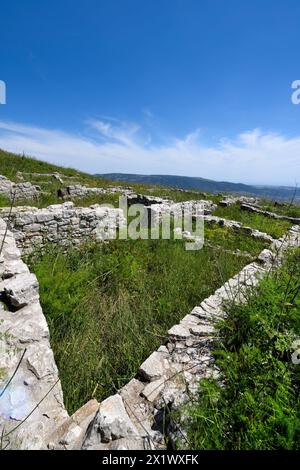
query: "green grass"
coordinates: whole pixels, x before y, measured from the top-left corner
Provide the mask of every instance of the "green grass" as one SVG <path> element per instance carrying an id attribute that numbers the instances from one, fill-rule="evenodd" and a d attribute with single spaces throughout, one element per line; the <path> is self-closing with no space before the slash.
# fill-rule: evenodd
<path id="1" fill-rule="evenodd" d="M 61 204 L 64 202 L 70 201 L 74 202 L 75 206 L 86 207 L 90 206 L 94 204 L 109 204 L 115 207 L 119 206 L 119 193 L 104 194 L 90 195 L 80 198 L 66 198 L 64 200 L 56 196 L 56 191 L 51 194 L 47 195 L 41 195 L 39 198 L 30 200 L 26 199 L 26 200 L 19 199 L 15 201 L 14 206 L 29 206 L 33 207 L 44 208 L 54 204 Z M 4 197 L 0 197 L 0 207 L 7 207 L 11 205 L 10 201 Z"/>
<path id="2" fill-rule="evenodd" d="M 74 177 L 74 179 L 65 178 L 64 182 L 64 186 L 76 183 L 82 184 L 91 187 L 128 186 L 127 182 L 115 182 L 93 176 L 76 170 L 71 168 L 66 168 L 55 165 L 30 157 L 21 155 L 17 155 L 0 149 L 0 174 L 5 176 L 11 180 L 18 182 L 16 175 L 17 171 L 28 173 L 52 173 L 57 172 L 65 176 Z M 178 202 L 195 199 L 211 199 L 217 202 L 221 199 L 219 196 L 199 192 L 184 192 L 152 185 L 146 185 L 130 183 L 130 187 L 132 187 L 135 192 L 140 193 L 168 198 Z M 62 186 L 59 182 L 53 178 L 44 176 L 26 176 L 25 174 L 24 179 L 40 186 L 43 192 L 47 192 L 50 194 L 42 194 L 35 200 L 31 202 L 18 200 L 17 205 L 31 205 L 39 207 L 45 207 L 51 204 L 62 203 L 61 199 L 57 198 L 57 190 Z M 75 199 L 76 205 L 85 205 L 99 203 L 111 203 L 116 205 L 118 201 L 118 196 L 114 195 L 99 195 L 86 198 L 86 202 L 80 198 Z M 0 207 L 7 206 L 7 200 L 0 198 Z"/>
<path id="3" fill-rule="evenodd" d="M 75 178 L 70 180 L 66 178 L 64 182 L 65 186 L 74 182 L 94 187 L 101 187 L 116 186 L 116 183 L 103 178 L 99 178 L 89 174 L 70 168 L 59 166 L 46 162 L 37 159 L 26 155 L 19 155 L 0 149 L 0 174 L 3 175 L 12 181 L 19 182 L 16 176 L 17 172 L 34 173 L 52 173 L 57 172 L 63 175 Z M 47 190 L 56 189 L 61 186 L 55 179 L 44 176 L 28 176 L 24 175 L 24 180 L 40 185 L 43 190 Z M 118 184 L 120 186 L 126 186 L 125 182 Z"/>
<path id="4" fill-rule="evenodd" d="M 1 194 L 0 195 L 0 207 L 9 207 L 11 205 L 11 201 L 5 196 Z"/>
<path id="5" fill-rule="evenodd" d="M 258 255 L 263 249 L 268 247 L 270 245 L 268 243 L 262 240 L 253 238 L 248 236 L 247 235 L 228 227 L 222 227 L 214 225 L 205 224 L 205 240 L 214 245 L 217 245 L 225 249 L 234 251 L 239 250 L 254 255 Z"/>
<path id="6" fill-rule="evenodd" d="M 235 204 L 228 207 L 219 207 L 214 211 L 214 215 L 231 220 L 234 220 L 240 222 L 245 226 L 248 226 L 261 231 L 269 234 L 274 238 L 280 238 L 292 225 L 289 221 L 272 219 L 261 214 L 248 212 L 241 209 L 239 204 Z"/>
<path id="7" fill-rule="evenodd" d="M 156 187 L 146 188 L 143 186 L 137 187 L 136 186 L 136 190 L 140 189 L 139 190 L 145 194 L 156 196 L 172 200 L 176 202 L 182 202 L 190 200 L 211 200 L 216 203 L 217 203 L 223 198 L 215 194 L 211 194 L 198 191 L 182 191 L 174 189 L 157 186 Z"/>
<path id="8" fill-rule="evenodd" d="M 206 449 L 247 450 L 300 449 L 300 365 L 293 364 L 291 358 L 292 344 L 294 339 L 300 336 L 300 249 L 286 261 L 282 269 L 262 281 L 259 287 L 252 292 L 246 305 L 227 307 L 228 318 L 220 324 L 220 340 L 215 346 L 214 352 L 217 364 L 222 372 L 222 379 L 225 386 L 221 386 L 213 379 L 201 381 L 198 400 L 187 411 L 190 418 L 188 429 L 189 448 L 199 450 Z"/>
<path id="9" fill-rule="evenodd" d="M 88 245 L 79 249 L 69 249 L 66 255 L 55 246 L 42 256 L 35 255 L 29 260 L 31 269 L 36 273 L 40 286 L 41 303 L 50 328 L 52 346 L 59 369 L 67 409 L 71 413 L 92 397 L 101 400 L 129 381 L 136 373 L 142 361 L 164 341 L 167 330 L 187 314 L 197 304 L 221 285 L 223 281 L 240 270 L 246 261 L 227 253 L 220 253 L 216 256 L 212 249 L 207 248 L 194 252 L 186 251 L 182 241 L 163 241 L 140 240 L 136 241 L 116 241 L 96 246 Z M 220 280 L 220 270 L 224 276 Z"/>
<path id="10" fill-rule="evenodd" d="M 279 215 L 283 215 L 291 217 L 300 218 L 300 206 L 298 205 L 291 204 L 287 203 L 284 203 L 280 205 L 275 205 L 274 203 L 266 201 L 262 201 L 260 205 L 263 209 L 268 211 L 273 212 Z"/>
<path id="11" fill-rule="evenodd" d="M 45 162 L 26 156 L 22 155 L 18 155 L 0 149 L 0 173 L 13 181 L 16 179 L 16 174 L 18 171 L 31 173 L 45 173 L 62 172 L 69 176 L 85 175 L 79 172 L 74 169 L 69 168 L 65 168 Z"/>

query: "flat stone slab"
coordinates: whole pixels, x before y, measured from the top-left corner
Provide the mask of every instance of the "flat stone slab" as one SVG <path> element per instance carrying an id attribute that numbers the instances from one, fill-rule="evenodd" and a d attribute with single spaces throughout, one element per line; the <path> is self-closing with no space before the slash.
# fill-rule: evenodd
<path id="1" fill-rule="evenodd" d="M 7 280 L 0 283 L 0 291 L 2 290 L 5 294 L 12 306 L 16 308 L 21 308 L 29 304 L 38 299 L 38 283 L 37 279 L 35 275 L 31 273 L 21 273 Z"/>
<path id="2" fill-rule="evenodd" d="M 138 436 L 138 433 L 127 413 L 121 396 L 118 394 L 111 396 L 102 402 L 89 430 L 82 448 L 91 448 L 96 445 L 103 443 L 108 443 L 113 440 L 130 437 Z"/>
<path id="3" fill-rule="evenodd" d="M 188 328 L 189 327 L 184 326 L 179 324 L 180 325 L 175 325 L 168 331 L 168 335 L 172 338 L 172 337 L 178 339 L 184 340 L 188 338 L 190 336 L 190 332 Z"/>
<path id="4" fill-rule="evenodd" d="M 163 377 L 159 379 L 151 382 L 144 388 L 142 392 L 142 396 L 146 398 L 150 403 L 155 402 L 155 401 L 160 395 L 164 388 L 166 380 L 167 379 Z"/>
<path id="5" fill-rule="evenodd" d="M 155 351 L 144 361 L 140 367 L 139 371 L 142 376 L 147 380 L 151 382 L 159 378 L 164 375 L 165 369 L 165 359 L 166 355 L 163 353 Z"/>
<path id="6" fill-rule="evenodd" d="M 209 336 L 214 334 L 215 332 L 215 330 L 213 326 L 206 324 L 199 324 L 201 325 L 196 325 L 190 328 L 191 333 L 196 336 Z"/>

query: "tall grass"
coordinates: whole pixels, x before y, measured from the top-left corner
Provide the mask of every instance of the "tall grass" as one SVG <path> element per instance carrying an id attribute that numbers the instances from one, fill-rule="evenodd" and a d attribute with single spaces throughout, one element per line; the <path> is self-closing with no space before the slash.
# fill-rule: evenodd
<path id="1" fill-rule="evenodd" d="M 48 250 L 43 256 L 34 255 L 29 261 L 39 280 L 41 303 L 50 328 L 52 346 L 59 369 L 67 409 L 71 413 L 92 397 L 102 400 L 134 376 L 143 360 L 164 341 L 167 330 L 220 285 L 223 281 L 220 277 L 220 269 L 225 279 L 239 271 L 244 263 L 242 259 L 227 253 L 218 253 L 218 267 L 213 250 L 207 248 L 194 252 L 187 252 L 182 241 L 153 240 L 113 241 L 108 244 L 84 246 L 80 249 L 71 249 L 65 254 L 56 247 Z"/>
<path id="2" fill-rule="evenodd" d="M 300 336 L 300 249 L 288 258 L 283 268 L 271 276 L 263 280 L 259 287 L 251 293 L 247 305 L 231 307 L 227 309 L 228 316 L 220 326 L 220 341 L 215 346 L 214 354 L 218 365 L 222 372 L 223 385 L 214 380 L 201 380 L 198 401 L 187 410 L 191 420 L 188 430 L 190 448 L 197 449 L 257 450 L 264 449 L 300 449 L 300 365 L 293 364 L 291 358 L 291 346 L 294 338 Z"/>
<path id="3" fill-rule="evenodd" d="M 300 218 L 300 206 L 295 204 L 283 203 L 279 205 L 268 201 L 262 201 L 262 205 L 261 203 L 263 209 L 268 211 L 273 212 L 279 215 L 284 215 L 286 216 Z"/>
<path id="4" fill-rule="evenodd" d="M 222 227 L 215 225 L 210 225 L 205 222 L 205 241 L 207 241 L 211 244 L 221 247 L 225 249 L 235 251 L 239 250 L 254 255 L 258 255 L 263 249 L 268 247 L 269 243 L 265 241 L 260 239 L 256 239 L 231 228 L 227 227 Z"/>
<path id="5" fill-rule="evenodd" d="M 50 173 L 63 171 L 63 173 L 69 176 L 74 176 L 80 174 L 85 175 L 79 172 L 74 169 L 69 168 L 65 168 L 49 163 L 27 156 L 23 155 L 19 155 L 9 152 L 0 149 L 0 173 L 10 179 L 15 180 L 16 174 L 18 171 L 32 173 Z"/>
<path id="6" fill-rule="evenodd" d="M 214 215 L 228 219 L 238 221 L 245 225 L 269 234 L 270 235 L 275 238 L 280 238 L 292 225 L 289 221 L 272 219 L 261 214 L 248 212 L 241 209 L 239 204 L 233 204 L 232 206 L 226 207 L 218 207 L 214 213 Z"/>

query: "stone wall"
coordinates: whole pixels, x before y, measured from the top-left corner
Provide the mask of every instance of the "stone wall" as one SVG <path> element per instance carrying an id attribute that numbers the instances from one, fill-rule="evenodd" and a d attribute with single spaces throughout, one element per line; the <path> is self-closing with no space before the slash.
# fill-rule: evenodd
<path id="1" fill-rule="evenodd" d="M 182 202 L 176 202 L 164 200 L 161 200 L 160 203 L 150 205 L 149 210 L 151 217 L 155 220 L 159 220 L 163 215 L 171 213 L 175 214 L 178 213 L 183 213 L 184 210 L 187 213 L 195 214 L 196 207 L 202 206 L 203 210 L 201 215 L 210 215 L 218 206 L 209 200 L 193 200 Z"/>
<path id="2" fill-rule="evenodd" d="M 76 207 L 72 201 L 61 204 L 52 205 L 42 209 L 26 206 L 18 206 L 11 208 L 0 208 L 0 215 L 8 224 L 9 229 L 13 232 L 16 240 L 17 246 L 25 252 L 29 252 L 36 247 L 43 247 L 46 243 L 51 242 L 66 245 L 79 245 L 84 239 L 89 238 L 100 240 L 115 238 L 116 228 L 121 228 L 125 226 L 126 221 L 122 210 L 95 204 L 89 207 Z M 162 214 L 182 209 L 184 203 L 176 203 L 169 201 L 161 200 L 160 204 L 156 202 L 161 198 L 154 198 L 146 196 L 141 200 L 138 195 L 133 194 L 134 198 L 129 204 L 133 203 L 137 203 L 136 195 L 141 204 L 147 198 L 148 209 L 152 217 L 159 219 Z M 206 201 L 189 201 L 184 205 L 192 211 L 196 203 L 200 202 L 204 205 L 204 214 L 210 214 L 215 207 L 214 203 Z"/>
<path id="3" fill-rule="evenodd" d="M 248 289 L 256 285 L 262 277 L 281 263 L 283 253 L 287 248 L 300 246 L 300 227 L 296 226 L 291 228 L 286 236 L 273 242 L 270 250 L 264 249 L 255 262 L 249 264 L 184 317 L 179 324 L 172 327 L 168 333 L 168 340 L 148 357 L 140 367 L 136 377 L 114 395 L 109 397 L 100 404 L 87 428 L 86 418 L 80 423 L 76 414 L 71 418 L 53 434 L 49 447 L 59 449 L 121 450 L 140 449 L 164 449 L 166 433 L 171 441 L 179 438 L 184 441 L 184 428 L 181 424 L 167 420 L 171 410 L 175 410 L 198 392 L 199 380 L 210 377 L 219 377 L 219 371 L 215 365 L 212 350 L 214 339 L 218 333 L 215 327 L 216 323 L 225 316 L 223 306 L 225 301 L 246 302 L 245 294 Z M 96 406 L 90 402 L 83 407 L 83 415 L 85 407 Z"/>
<path id="4" fill-rule="evenodd" d="M 131 193 L 127 196 L 128 204 L 130 205 L 137 204 L 141 204 L 148 207 L 154 205 L 159 204 L 159 205 L 163 203 L 168 204 L 171 202 L 160 197 L 149 195 Z"/>
<path id="5" fill-rule="evenodd" d="M 16 183 L 12 182 L 4 176 L 0 175 L 0 194 L 1 194 L 10 199 L 32 199 L 38 197 L 41 190 L 39 186 L 33 185 L 29 182 Z"/>
<path id="6" fill-rule="evenodd" d="M 34 449 L 45 448 L 51 434 L 68 416 L 63 404 L 63 397 L 57 369 L 49 342 L 49 330 L 39 302 L 38 282 L 36 278 L 22 261 L 12 233 L 6 230 L 6 224 L 0 218 L 0 244 L 1 248 L 0 263 L 0 351 L 1 358 L 0 369 L 0 433 L 3 433 L 2 448 Z M 16 373 L 8 387 L 4 388 L 16 370 Z M 19 425 L 25 419 L 24 423 L 14 431 L 15 426 Z"/>
<path id="7" fill-rule="evenodd" d="M 212 225 L 216 224 L 222 227 L 226 227 L 231 228 L 236 231 L 241 231 L 241 232 L 254 238 L 257 238 L 269 242 L 273 242 L 274 240 L 271 235 L 260 231 L 251 227 L 244 226 L 242 223 L 228 219 L 223 218 L 216 216 L 208 215 L 203 217 L 206 223 Z"/>
<path id="8" fill-rule="evenodd" d="M 255 205 L 259 203 L 259 199 L 255 197 L 245 196 L 240 196 L 226 195 L 219 203 L 219 205 L 224 207 L 228 207 L 234 204 L 238 203 L 242 204 L 243 203 L 248 204 Z"/>
<path id="9" fill-rule="evenodd" d="M 245 291 L 250 287 L 257 284 L 263 275 L 280 264 L 282 255 L 285 249 L 292 246 L 300 246 L 300 228 L 296 226 L 291 228 L 286 236 L 275 241 L 266 234 L 251 232 L 272 242 L 270 250 L 263 250 L 256 261 L 249 264 L 184 317 L 179 324 L 170 328 L 166 342 L 150 355 L 141 365 L 135 378 L 115 394 L 99 404 L 96 400 L 90 400 L 70 418 L 64 409 L 60 384 L 52 352 L 49 345 L 49 331 L 39 303 L 37 279 L 22 261 L 14 240 L 25 250 L 49 241 L 60 243 L 78 243 L 85 236 L 99 236 L 98 225 L 114 230 L 116 225 L 125 223 L 122 212 L 118 209 L 110 209 L 95 205 L 89 208 L 75 208 L 72 202 L 41 209 L 24 207 L 13 209 L 9 223 L 14 233 L 7 232 L 0 259 L 0 294 L 2 301 L 0 312 L 0 335 L 1 355 L 4 359 L 0 377 L 3 394 L 0 398 L 0 425 L 9 431 L 34 411 L 18 429 L 5 437 L 8 448 L 91 449 L 95 450 L 126 449 L 165 449 L 165 433 L 172 440 L 184 435 L 184 429 L 168 419 L 170 410 L 176 409 L 197 393 L 199 380 L 212 376 L 218 378 L 219 372 L 214 363 L 212 352 L 213 340 L 218 333 L 215 327 L 216 322 L 225 315 L 223 308 L 224 301 L 233 300 L 239 302 L 245 302 Z M 244 230 L 240 223 L 208 215 L 204 218 L 211 223 L 232 226 L 236 224 L 236 230 Z M 12 382 L 5 391 L 4 388 L 24 353 L 23 359 Z M 0 223 L 0 241 L 5 236 L 5 223 Z M 8 220 L 8 209 L 2 209 L 2 215 Z"/>
<path id="10" fill-rule="evenodd" d="M 300 224 L 300 218 L 287 216 L 285 215 L 279 215 L 275 213 L 258 208 L 249 204 L 241 204 L 241 209 L 245 211 L 257 213 L 263 215 L 263 216 L 279 220 L 286 220 L 291 222 L 292 223 L 296 224 Z"/>
<path id="11" fill-rule="evenodd" d="M 62 189 L 64 193 L 72 198 L 81 198 L 93 195 L 102 194 L 106 194 L 119 193 L 124 195 L 128 195 L 132 193 L 132 191 L 130 188 L 122 187 L 110 187 L 106 188 L 98 187 L 89 187 L 79 184 L 72 184 L 74 185 L 69 185 Z"/>
<path id="12" fill-rule="evenodd" d="M 64 245 L 78 244 L 84 239 L 88 238 L 101 240 L 113 238 L 117 227 L 124 227 L 125 221 L 122 210 L 96 205 L 85 208 L 79 207 L 75 207 L 72 202 L 67 202 L 63 204 L 51 205 L 44 209 L 40 209 L 26 206 L 20 207 L 14 207 L 10 213 L 9 207 L 0 209 L 0 215 L 8 224 L 9 228 L 13 233 L 15 237 L 17 245 L 22 251 L 27 252 L 31 251 L 34 247 L 43 247 L 47 242 L 52 242 Z"/>

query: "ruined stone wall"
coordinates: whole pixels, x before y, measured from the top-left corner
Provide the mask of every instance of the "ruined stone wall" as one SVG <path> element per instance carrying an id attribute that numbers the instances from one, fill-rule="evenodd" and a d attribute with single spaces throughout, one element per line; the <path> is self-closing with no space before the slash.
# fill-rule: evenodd
<path id="1" fill-rule="evenodd" d="M 120 187 L 110 187 L 106 188 L 96 187 L 89 187 L 79 184 L 74 184 L 65 187 L 65 193 L 71 197 L 76 198 L 81 198 L 93 195 L 101 194 L 105 194 L 120 193 L 124 195 L 131 194 L 132 190 L 130 188 Z"/>
<path id="2" fill-rule="evenodd" d="M 35 275 L 29 272 L 28 268 L 23 262 L 12 233 L 6 230 L 6 224 L 0 218 L 0 244 L 1 248 L 0 261 L 0 401 L 0 431 L 3 448 L 34 449 L 46 448 L 49 436 L 68 416 L 63 403 L 63 397 L 57 369 L 49 341 L 49 330 L 39 302 L 39 293 L 38 282 Z M 12 382 L 5 388 L 12 376 Z M 17 430 L 12 430 L 21 423 Z"/>
<path id="3" fill-rule="evenodd" d="M 32 199 L 38 196 L 41 190 L 39 186 L 33 185 L 29 182 L 16 183 L 12 182 L 4 176 L 0 175 L 0 194 L 1 194 L 10 199 Z"/>
<path id="4" fill-rule="evenodd" d="M 241 204 L 241 209 L 245 211 L 256 213 L 260 214 L 266 217 L 272 218 L 278 220 L 285 220 L 295 224 L 300 224 L 300 218 L 287 216 L 285 215 L 279 215 L 273 212 L 267 211 L 251 205 L 249 204 L 245 203 Z"/>
<path id="5" fill-rule="evenodd" d="M 224 207 L 228 207 L 234 204 L 238 203 L 242 204 L 243 203 L 253 205 L 259 204 L 259 198 L 255 197 L 246 196 L 242 196 L 226 195 L 219 203 L 219 205 Z"/>
<path id="6" fill-rule="evenodd" d="M 300 246 L 300 227 L 294 225 L 284 237 L 273 242 L 270 250 L 264 249 L 255 261 L 249 264 L 197 306 L 176 325 L 169 329 L 167 341 L 149 356 L 140 367 L 136 377 L 116 393 L 97 405 L 95 401 L 89 402 L 80 409 L 59 428 L 55 431 L 49 444 L 50 448 L 103 450 L 158 449 L 165 449 L 165 434 L 173 441 L 179 438 L 184 440 L 184 428 L 178 423 L 168 422 L 167 415 L 171 410 L 175 410 L 198 392 L 199 380 L 210 377 L 219 377 L 219 371 L 215 365 L 212 353 L 213 343 L 217 334 L 216 323 L 225 316 L 224 301 L 245 302 L 246 290 L 256 285 L 265 274 L 280 265 L 284 251 L 288 248 Z M 86 414 L 90 412 L 91 407 L 96 410 L 88 427 Z M 82 422 L 77 418 L 81 411 L 84 418 Z"/>
<path id="7" fill-rule="evenodd" d="M 175 202 L 171 201 L 161 200 L 160 203 L 152 203 L 148 209 L 152 219 L 159 221 L 165 214 L 173 213 L 174 214 L 183 212 L 188 213 L 195 214 L 196 207 L 202 206 L 203 211 L 201 215 L 210 215 L 218 206 L 209 200 L 193 200 L 182 202 Z"/>
<path id="8" fill-rule="evenodd" d="M 274 242 L 270 250 L 263 250 L 256 262 L 247 265 L 243 269 L 183 318 L 180 323 L 169 330 L 167 342 L 149 356 L 140 367 L 137 377 L 133 379 L 115 395 L 108 398 L 101 403 L 99 409 L 89 427 L 82 444 L 82 449 L 157 449 L 165 447 L 163 432 L 169 435 L 170 440 L 178 438 L 184 439 L 184 429 L 177 429 L 173 422 L 168 424 L 165 414 L 177 408 L 197 393 L 200 378 L 219 377 L 219 372 L 214 363 L 212 352 L 212 345 L 217 332 L 215 328 L 216 322 L 226 314 L 223 309 L 224 301 L 245 302 L 245 291 L 258 283 L 262 276 L 280 264 L 285 248 L 300 246 L 300 228 L 295 226 L 281 239 Z"/>
<path id="9" fill-rule="evenodd" d="M 217 224 L 222 227 L 226 227 L 231 228 L 236 231 L 241 231 L 241 232 L 254 238 L 257 238 L 269 242 L 273 242 L 274 240 L 271 235 L 260 231 L 251 227 L 244 226 L 242 223 L 228 219 L 222 218 L 217 216 L 209 215 L 205 215 L 204 218 L 205 222 L 211 225 Z"/>
<path id="10" fill-rule="evenodd" d="M 300 245 L 300 227 L 294 226 L 284 238 L 273 241 L 270 250 L 264 250 L 255 262 L 249 264 L 184 317 L 179 324 L 170 328 L 166 342 L 150 355 L 140 367 L 135 378 L 116 393 L 99 404 L 95 399 L 88 402 L 71 417 L 67 415 L 62 403 L 62 394 L 59 382 L 50 390 L 59 378 L 49 343 L 49 333 L 39 302 L 37 281 L 21 260 L 12 233 L 8 232 L 0 258 L 1 275 L 0 294 L 3 304 L 0 310 L 0 341 L 5 372 L 0 376 L 2 389 L 16 367 L 27 346 L 24 357 L 12 383 L 0 399 L 0 424 L 10 429 L 15 424 L 12 420 L 19 422 L 41 401 L 39 406 L 8 442 L 9 447 L 31 448 L 108 450 L 113 449 L 159 449 L 165 447 L 164 432 L 172 440 L 178 437 L 176 426 L 169 422 L 165 428 L 165 414 L 179 407 L 198 391 L 199 379 L 212 376 L 218 377 L 219 372 L 214 363 L 212 348 L 217 331 L 215 327 L 216 322 L 225 315 L 223 301 L 234 300 L 242 303 L 245 299 L 245 291 L 250 287 L 257 284 L 263 275 L 279 264 L 283 253 L 286 248 Z M 42 209 L 30 208 L 14 208 L 9 222 L 20 247 L 31 248 L 35 236 L 39 245 L 51 240 L 60 243 L 79 242 L 82 238 L 93 234 L 98 223 L 108 225 L 113 231 L 117 215 L 118 225 L 124 223 L 123 215 L 119 210 L 93 206 L 89 208 L 76 208 L 71 202 Z M 245 229 L 236 222 L 209 216 L 210 223 L 237 224 L 237 229 Z M 0 233 L 0 241 L 5 235 L 5 226 L 2 222 Z M 7 209 L 2 214 L 8 219 Z M 69 228 L 74 236 L 71 242 Z M 180 429 L 180 436 L 184 435 L 184 429 Z"/>
<path id="11" fill-rule="evenodd" d="M 49 242 L 53 242 L 62 245 L 76 245 L 88 238 L 101 240 L 106 239 L 113 238 L 117 227 L 121 227 L 126 223 L 121 210 L 98 205 L 94 205 L 86 208 L 79 207 L 75 207 L 72 202 L 67 202 L 63 204 L 51 205 L 44 209 L 40 209 L 33 207 L 14 207 L 10 213 L 9 208 L 0 209 L 0 215 L 8 224 L 9 228 L 13 233 L 15 237 L 17 245 L 22 251 L 27 252 L 31 251 L 34 247 L 42 247 Z"/>

